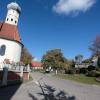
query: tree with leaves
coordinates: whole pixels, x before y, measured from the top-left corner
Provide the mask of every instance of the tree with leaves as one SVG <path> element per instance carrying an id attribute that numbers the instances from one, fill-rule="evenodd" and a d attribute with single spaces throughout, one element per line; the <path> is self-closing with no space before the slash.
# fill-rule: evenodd
<path id="1" fill-rule="evenodd" d="M 26 48 L 24 48 L 22 49 L 21 60 L 25 65 L 30 64 L 33 58 L 32 56 Z"/>
<path id="2" fill-rule="evenodd" d="M 55 69 L 64 69 L 66 65 L 67 59 L 64 57 L 62 52 L 61 49 L 52 49 L 54 50 L 49 50 L 45 53 L 47 54 L 44 54 L 41 61 L 42 61 L 44 69 L 45 68 L 53 67 L 51 68 Z"/>

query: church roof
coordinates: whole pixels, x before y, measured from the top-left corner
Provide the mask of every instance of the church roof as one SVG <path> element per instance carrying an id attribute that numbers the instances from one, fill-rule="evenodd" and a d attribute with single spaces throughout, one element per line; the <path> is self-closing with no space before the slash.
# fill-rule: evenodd
<path id="1" fill-rule="evenodd" d="M 19 35 L 17 26 L 5 23 L 1 23 L 0 21 L 0 37 L 3 38 L 13 40 L 19 42 L 21 42 L 21 39 Z"/>

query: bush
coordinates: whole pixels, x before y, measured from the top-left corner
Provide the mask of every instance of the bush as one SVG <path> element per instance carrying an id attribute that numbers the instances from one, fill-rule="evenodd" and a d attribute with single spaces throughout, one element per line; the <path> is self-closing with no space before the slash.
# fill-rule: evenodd
<path id="1" fill-rule="evenodd" d="M 80 73 L 85 74 L 86 74 L 88 70 L 86 69 L 88 68 L 80 68 Z"/>
<path id="2" fill-rule="evenodd" d="M 76 69 L 76 74 L 80 74 L 80 69 L 78 69 L 80 68 Z"/>
<path id="3" fill-rule="evenodd" d="M 100 77 L 96 78 L 96 81 L 99 82 L 100 82 Z"/>
<path id="4" fill-rule="evenodd" d="M 96 67 L 91 65 L 89 66 L 88 67 L 88 71 L 96 70 L 95 69 Z"/>
<path id="5" fill-rule="evenodd" d="M 93 71 L 89 71 L 87 75 L 87 76 L 92 77 L 99 77 L 100 76 L 100 72 L 95 70 L 91 70 Z"/>
<path id="6" fill-rule="evenodd" d="M 75 74 L 76 73 L 75 69 L 67 69 L 69 70 L 65 70 L 65 74 Z"/>
<path id="7" fill-rule="evenodd" d="M 80 68 L 76 69 L 75 73 L 76 71 L 76 74 L 85 74 L 89 71 L 88 70 L 87 68 Z"/>
<path id="8" fill-rule="evenodd" d="M 58 70 L 59 73 L 64 74 L 65 72 L 65 70 L 60 69 L 62 70 Z"/>

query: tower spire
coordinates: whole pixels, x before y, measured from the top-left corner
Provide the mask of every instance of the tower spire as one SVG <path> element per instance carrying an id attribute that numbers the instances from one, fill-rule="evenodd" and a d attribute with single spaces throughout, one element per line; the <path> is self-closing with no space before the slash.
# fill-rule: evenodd
<path id="1" fill-rule="evenodd" d="M 8 11 L 5 22 L 9 24 L 16 25 L 18 24 L 19 14 L 20 16 L 21 10 L 20 6 L 16 3 L 16 0 L 15 1 L 15 2 L 13 2 L 7 5 Z"/>

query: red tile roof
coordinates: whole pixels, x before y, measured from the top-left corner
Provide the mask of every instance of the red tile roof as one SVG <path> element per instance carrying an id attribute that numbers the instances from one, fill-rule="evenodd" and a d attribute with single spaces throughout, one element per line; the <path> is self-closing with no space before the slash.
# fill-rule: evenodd
<path id="1" fill-rule="evenodd" d="M 21 42 L 20 35 L 19 37 L 18 29 L 16 25 L 6 24 L 8 23 L 1 23 L 0 21 L 0 37 L 3 38 L 12 40 L 16 41 Z"/>
<path id="2" fill-rule="evenodd" d="M 32 63 L 31 61 L 31 66 L 34 67 L 42 67 L 42 63 L 41 62 L 37 62 L 33 61 Z"/>

